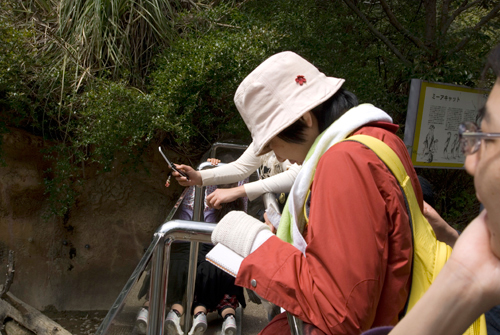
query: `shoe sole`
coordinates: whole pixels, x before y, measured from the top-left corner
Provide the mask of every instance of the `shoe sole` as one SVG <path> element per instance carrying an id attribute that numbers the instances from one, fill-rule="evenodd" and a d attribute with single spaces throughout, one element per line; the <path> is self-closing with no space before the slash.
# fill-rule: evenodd
<path id="1" fill-rule="evenodd" d="M 230 327 L 229 327 L 224 330 L 223 335 L 236 335 L 236 328 Z"/>
<path id="2" fill-rule="evenodd" d="M 188 335 L 201 335 L 205 332 L 207 328 L 207 324 L 201 323 L 197 325 L 192 333 L 190 331 Z"/>
<path id="3" fill-rule="evenodd" d="M 145 335 L 147 331 L 147 324 L 146 324 L 143 322 L 136 322 L 136 326 L 137 334 L 141 335 Z"/>
<path id="4" fill-rule="evenodd" d="M 179 331 L 176 324 L 171 320 L 166 320 L 165 326 L 166 330 L 166 335 L 180 335 L 184 333 Z"/>

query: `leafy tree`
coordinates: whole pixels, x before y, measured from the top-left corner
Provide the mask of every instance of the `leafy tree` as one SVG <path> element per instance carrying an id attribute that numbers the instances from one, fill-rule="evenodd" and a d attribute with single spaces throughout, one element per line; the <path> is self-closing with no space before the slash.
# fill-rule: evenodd
<path id="1" fill-rule="evenodd" d="M 460 69 L 472 66 L 477 75 L 486 53 L 499 41 L 497 32 L 500 27 L 500 3 L 496 1 L 485 0 L 467 1 L 446 0 L 404 1 L 389 1 L 385 0 L 371 1 L 342 0 L 364 24 L 367 29 L 402 63 L 415 74 L 425 75 L 428 80 L 451 82 L 464 85 L 473 85 L 479 77 L 473 78 L 473 72 Z"/>
<path id="2" fill-rule="evenodd" d="M 244 22 L 229 19 L 225 27 L 215 27 L 207 33 L 197 32 L 188 38 L 183 38 L 172 45 L 157 61 L 157 68 L 152 76 L 151 90 L 158 104 L 158 110 L 162 117 L 153 120 L 159 130 L 166 119 L 176 123 L 180 129 L 176 137 L 179 144 L 192 143 L 191 150 L 198 154 L 207 149 L 214 142 L 229 138 L 249 141 L 249 134 L 233 103 L 233 97 L 240 81 L 264 59 L 276 52 L 280 46 L 280 36 L 277 32 L 262 26 L 243 26 Z M 237 12 L 232 12 L 232 16 L 238 16 Z"/>
<path id="3" fill-rule="evenodd" d="M 104 78 L 94 78 L 77 89 L 70 82 L 66 82 L 64 71 L 54 71 L 54 75 L 65 84 L 60 86 L 62 94 L 52 96 L 50 110 L 38 109 L 39 115 L 48 116 L 57 132 L 52 138 L 58 138 L 58 143 L 45 155 L 56 163 L 46 175 L 46 186 L 50 197 L 52 214 L 65 215 L 71 208 L 77 196 L 73 183 L 81 178 L 87 164 L 98 164 L 103 171 L 108 171 L 117 160 L 132 166 L 138 166 L 144 149 L 152 142 L 164 142 L 186 155 L 194 157 L 198 156 L 214 142 L 228 136 L 249 140 L 248 133 L 233 104 L 232 97 L 240 81 L 265 57 L 275 52 L 279 45 L 279 34 L 269 28 L 252 26 L 247 18 L 229 6 L 221 6 L 214 10 L 208 9 L 202 13 L 187 12 L 179 18 L 185 23 L 182 36 L 171 42 L 168 49 L 155 59 L 156 67 L 152 76 L 147 78 L 150 83 L 144 91 L 132 86 L 130 80 L 115 81 L 111 75 Z M 35 85 L 55 77 L 44 74 Z"/>
<path id="4" fill-rule="evenodd" d="M 414 78 L 476 86 L 485 54 L 499 40 L 498 2 L 485 0 L 478 1 L 428 0 L 424 1 L 290 0 L 241 0 L 206 2 L 155 0 L 116 0 L 104 1 L 46 0 L 22 1 L 0 0 L 1 37 L 0 42 L 0 103 L 6 112 L 0 123 L 23 127 L 56 141 L 57 145 L 46 155 L 59 163 L 47 175 L 47 187 L 55 205 L 53 212 L 62 215 L 69 210 L 76 194 L 70 186 L 87 163 L 97 164 L 104 172 L 118 159 L 137 164 L 145 147 L 150 143 L 164 143 L 190 157 L 196 157 L 212 143 L 231 137 L 249 141 L 248 133 L 233 104 L 233 95 L 240 81 L 264 59 L 276 52 L 287 50 L 295 51 L 316 65 L 327 75 L 346 78 L 345 87 L 355 93 L 362 102 L 370 102 L 388 111 L 397 123 L 404 125 L 409 79 Z M 456 212 L 474 205 L 470 202 L 450 201 L 443 196 L 442 208 L 456 218 Z M 425 176 L 433 182 L 451 179 L 441 175 L 435 178 Z"/>
<path id="5" fill-rule="evenodd" d="M 404 1 L 389 1 L 385 0 L 371 1 L 342 0 L 363 23 L 366 30 L 370 31 L 384 49 L 381 53 L 381 65 L 386 73 L 394 73 L 387 79 L 395 83 L 386 82 L 387 87 L 400 87 L 402 102 L 406 103 L 409 79 L 419 78 L 424 80 L 476 87 L 485 84 L 480 82 L 485 56 L 499 41 L 498 34 L 500 27 L 500 2 L 485 0 L 467 1 L 444 0 Z M 463 224 L 467 222 L 477 213 L 479 206 L 476 200 L 472 180 L 464 171 L 444 170 L 422 170 L 421 173 L 434 183 L 438 194 L 438 209 L 448 221 L 456 224 L 456 228 L 463 229 Z M 400 115 L 395 117 L 398 123 L 404 124 L 404 110 L 402 106 Z M 398 73 L 388 67 L 398 67 Z"/>

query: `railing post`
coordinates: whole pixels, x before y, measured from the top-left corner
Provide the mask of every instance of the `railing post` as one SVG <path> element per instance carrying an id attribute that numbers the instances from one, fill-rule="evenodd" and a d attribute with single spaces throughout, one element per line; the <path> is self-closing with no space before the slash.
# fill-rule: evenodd
<path id="1" fill-rule="evenodd" d="M 149 307 L 148 322 L 147 335 L 164 335 L 164 320 L 166 309 L 166 301 L 168 285 L 168 280 L 170 257 L 170 250 L 172 239 L 168 237 L 167 241 L 164 241 L 164 236 L 162 236 L 154 251 L 152 259 L 151 274 L 149 296 Z"/>
<path id="2" fill-rule="evenodd" d="M 190 243 L 189 265 L 188 269 L 187 286 L 187 295 L 185 312 L 184 327 L 186 334 L 191 327 L 191 321 L 192 317 L 191 308 L 191 304 L 193 303 L 197 269 L 197 265 L 199 246 L 199 242 L 194 241 Z M 199 221 L 204 222 L 204 199 L 205 187 L 201 187 L 195 186 L 195 193 L 193 211 L 193 221 Z"/>

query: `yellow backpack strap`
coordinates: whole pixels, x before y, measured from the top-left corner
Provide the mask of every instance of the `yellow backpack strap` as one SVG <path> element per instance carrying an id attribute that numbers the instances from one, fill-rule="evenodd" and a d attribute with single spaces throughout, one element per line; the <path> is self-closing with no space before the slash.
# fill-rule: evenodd
<path id="1" fill-rule="evenodd" d="M 404 194 L 408 209 L 412 231 L 413 246 L 412 281 L 410 293 L 407 305 L 408 312 L 427 290 L 448 259 L 451 253 L 451 248 L 444 243 L 438 241 L 432 228 L 421 212 L 411 181 L 401 161 L 397 155 L 389 146 L 379 139 L 365 135 L 355 135 L 345 139 L 359 142 L 363 144 L 373 151 L 385 164 L 396 178 Z M 484 314 L 463 334 L 472 335 L 486 334 L 486 326 Z"/>

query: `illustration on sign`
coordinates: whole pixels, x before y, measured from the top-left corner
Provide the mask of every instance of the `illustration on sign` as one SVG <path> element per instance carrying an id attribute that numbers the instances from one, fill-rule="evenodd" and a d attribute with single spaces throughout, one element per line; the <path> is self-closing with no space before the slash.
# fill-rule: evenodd
<path id="1" fill-rule="evenodd" d="M 412 89 L 410 96 L 408 113 L 416 113 L 413 117 L 408 115 L 405 132 L 405 142 L 410 151 L 414 166 L 427 167 L 438 167 L 459 168 L 463 166 L 464 157 L 460 149 L 458 134 L 458 127 L 460 123 L 467 121 L 477 122 L 478 111 L 484 104 L 487 98 L 486 91 L 446 84 L 424 82 L 420 80 L 412 80 Z M 418 99 L 410 97 L 418 90 Z M 419 90 L 415 89 L 414 85 L 420 85 Z M 413 125 L 409 124 L 412 119 L 415 123 Z M 414 106 L 409 105 L 413 102 Z"/>

